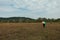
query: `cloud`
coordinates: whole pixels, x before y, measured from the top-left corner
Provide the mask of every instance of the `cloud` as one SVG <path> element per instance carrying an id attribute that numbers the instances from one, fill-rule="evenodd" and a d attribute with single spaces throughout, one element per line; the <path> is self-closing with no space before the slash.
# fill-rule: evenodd
<path id="1" fill-rule="evenodd" d="M 20 15 L 25 16 L 37 18 L 35 17 L 41 17 L 54 18 L 60 17 L 60 10 L 59 12 L 60 8 L 60 0 L 0 0 L 0 13 L 4 13 L 2 12 L 6 13 L 10 14 L 8 13 L 15 15 L 17 15 L 17 16 L 19 15 L 22 16 Z M 14 13 L 15 13 L 16 14 L 14 14 Z"/>
<path id="2" fill-rule="evenodd" d="M 44 6 L 47 2 L 47 0 L 14 0 L 14 1 L 16 5 L 15 4 L 16 8 L 24 8 L 25 7 L 30 10 L 36 10 L 45 8 L 45 6 Z"/>
<path id="3" fill-rule="evenodd" d="M 11 8 L 7 7 L 9 8 L 4 7 L 0 7 L 0 12 L 12 12 L 16 10 L 17 9 Z"/>
<path id="4" fill-rule="evenodd" d="M 32 13 L 38 13 L 38 15 L 40 11 L 40 15 L 42 12 L 44 16 L 52 17 L 50 16 L 54 17 L 55 15 L 57 17 L 57 16 L 60 12 L 59 9 L 60 11 L 60 1 L 58 0 L 15 0 L 14 3 L 15 1 L 16 5 L 15 4 L 16 8 L 22 8 L 26 7 L 27 9 L 32 10 Z M 58 14 L 56 15 L 54 14 Z M 20 1 L 21 1 L 21 2 L 20 3 Z M 45 14 L 44 15 L 44 13 L 45 13 Z"/>

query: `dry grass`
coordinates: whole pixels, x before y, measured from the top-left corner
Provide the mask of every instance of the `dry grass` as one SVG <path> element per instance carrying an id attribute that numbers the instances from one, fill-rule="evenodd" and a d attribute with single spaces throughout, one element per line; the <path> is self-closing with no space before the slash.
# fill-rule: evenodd
<path id="1" fill-rule="evenodd" d="M 60 24 L 58 23 L 51 23 L 53 24 L 49 23 L 46 25 L 46 28 L 43 28 L 41 23 L 0 23 L 0 40 L 60 40 Z"/>

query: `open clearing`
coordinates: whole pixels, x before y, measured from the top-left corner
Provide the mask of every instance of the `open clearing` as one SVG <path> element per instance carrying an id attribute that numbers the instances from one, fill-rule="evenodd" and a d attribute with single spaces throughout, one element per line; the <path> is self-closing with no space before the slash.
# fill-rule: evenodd
<path id="1" fill-rule="evenodd" d="M 43 28 L 41 23 L 0 23 L 0 40 L 60 40 L 60 23 L 47 23 L 46 28 Z"/>

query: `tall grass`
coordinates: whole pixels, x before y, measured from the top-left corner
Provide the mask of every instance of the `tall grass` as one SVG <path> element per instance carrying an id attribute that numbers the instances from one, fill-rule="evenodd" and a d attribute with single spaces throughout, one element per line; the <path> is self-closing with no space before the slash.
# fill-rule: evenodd
<path id="1" fill-rule="evenodd" d="M 41 23 L 0 23 L 0 40 L 60 40 L 60 24 L 58 23 L 54 23 L 56 24 L 52 23 L 53 24 L 48 23 L 47 22 L 46 28 L 43 28 Z"/>

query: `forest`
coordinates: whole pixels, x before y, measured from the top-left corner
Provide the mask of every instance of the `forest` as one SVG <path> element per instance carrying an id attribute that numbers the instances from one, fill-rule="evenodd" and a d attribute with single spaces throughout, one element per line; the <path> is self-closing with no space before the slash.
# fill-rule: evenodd
<path id="1" fill-rule="evenodd" d="M 51 18 L 41 18 L 41 17 L 36 19 L 25 17 L 10 17 L 6 18 L 0 17 L 0 23 L 34 23 L 43 21 L 43 20 L 47 22 L 60 22 L 60 18 L 55 19 L 53 18 L 49 19 Z"/>

